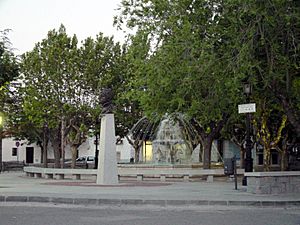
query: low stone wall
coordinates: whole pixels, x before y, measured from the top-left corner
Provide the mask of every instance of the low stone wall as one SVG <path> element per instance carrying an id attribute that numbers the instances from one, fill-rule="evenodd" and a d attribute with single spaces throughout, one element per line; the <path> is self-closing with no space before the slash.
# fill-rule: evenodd
<path id="1" fill-rule="evenodd" d="M 132 166 L 118 166 L 118 174 L 119 178 L 124 177 L 136 177 L 137 180 L 142 180 L 145 178 L 160 178 L 161 181 L 166 181 L 166 178 L 183 178 L 184 181 L 188 181 L 192 178 L 199 177 L 205 177 L 208 182 L 213 182 L 214 176 L 224 176 L 224 169 L 216 169 L 204 170 L 200 168 L 185 168 L 163 167 L 152 167 L 146 166 L 142 167 L 140 166 L 136 167 Z M 29 176 L 38 178 L 42 177 L 49 178 L 53 178 L 64 179 L 65 175 L 72 175 L 74 179 L 80 179 L 80 175 L 97 175 L 97 169 L 66 169 L 52 168 L 30 167 L 24 167 L 24 172 Z M 243 174 L 245 170 L 237 170 L 238 174 Z"/>
<path id="2" fill-rule="evenodd" d="M 247 178 L 247 192 L 257 194 L 270 194 L 293 193 L 300 193 L 300 171 L 286 171 L 282 172 L 262 172 L 244 173 Z"/>

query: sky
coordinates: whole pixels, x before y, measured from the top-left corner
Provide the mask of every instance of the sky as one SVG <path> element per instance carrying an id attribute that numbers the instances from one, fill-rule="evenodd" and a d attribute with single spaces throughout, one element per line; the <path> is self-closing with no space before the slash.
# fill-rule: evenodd
<path id="1" fill-rule="evenodd" d="M 124 38 L 124 33 L 113 27 L 113 16 L 118 14 L 116 10 L 120 5 L 121 0 L 0 0 L 0 30 L 9 29 L 13 30 L 8 35 L 14 49 L 15 54 L 19 55 L 24 53 L 33 49 L 35 43 L 39 42 L 47 36 L 48 31 L 54 29 L 58 30 L 61 23 L 66 27 L 67 34 L 71 36 L 75 33 L 80 41 L 88 37 L 95 37 L 100 32 L 107 36 L 114 36 L 116 41 L 122 41 Z"/>

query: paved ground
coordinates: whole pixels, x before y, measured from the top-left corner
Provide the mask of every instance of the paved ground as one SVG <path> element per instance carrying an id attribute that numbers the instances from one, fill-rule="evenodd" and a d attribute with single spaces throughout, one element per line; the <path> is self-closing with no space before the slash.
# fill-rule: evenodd
<path id="1" fill-rule="evenodd" d="M 226 206 L 208 206 L 186 207 L 168 207 L 146 206 L 143 207 L 125 206 L 94 207 L 90 206 L 54 204 L 30 203 L 6 202 L 0 204 L 0 225 L 56 225 L 60 224 L 67 225 L 150 225 L 242 225 L 300 225 L 300 208 L 285 207 L 285 208 L 256 207 Z"/>
<path id="2" fill-rule="evenodd" d="M 176 182 L 144 181 L 140 182 L 134 181 L 121 181 L 119 185 L 110 186 L 96 185 L 95 178 L 87 177 L 81 180 L 77 181 L 69 179 L 61 180 L 52 180 L 40 178 L 30 178 L 25 176 L 25 173 L 19 172 L 0 173 L 0 202 L 7 202 L 11 201 L 22 202 L 43 202 L 93 205 L 110 204 L 119 205 L 123 204 L 134 205 L 158 205 L 162 206 L 177 205 L 236 205 L 259 206 L 281 206 L 279 207 L 291 206 L 300 207 L 300 194 L 259 195 L 247 193 L 245 187 L 241 186 L 241 182 L 238 183 L 238 190 L 234 190 L 234 182 L 230 182 L 223 179 L 212 183 L 204 181 L 190 182 L 174 181 Z"/>

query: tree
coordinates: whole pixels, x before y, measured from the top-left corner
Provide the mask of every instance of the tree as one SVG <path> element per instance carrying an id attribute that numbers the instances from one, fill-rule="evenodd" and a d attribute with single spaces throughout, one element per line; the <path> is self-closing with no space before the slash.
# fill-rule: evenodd
<path id="1" fill-rule="evenodd" d="M 6 30 L 2 31 L 0 31 L 0 86 L 2 91 L 4 85 L 11 81 L 18 76 L 19 69 L 18 64 L 18 60 L 17 58 L 13 53 L 11 48 L 11 44 L 7 36 L 9 31 L 7 28 Z"/>
<path id="2" fill-rule="evenodd" d="M 24 110 L 28 118 L 41 129 L 47 124 L 49 131 L 49 137 L 54 148 L 55 166 L 59 167 L 61 157 L 63 153 L 61 143 L 61 118 L 66 114 L 66 110 L 70 106 L 78 106 L 78 108 L 85 103 L 82 98 L 84 90 L 80 84 L 80 75 L 78 71 L 78 56 L 77 39 L 75 35 L 71 38 L 66 33 L 65 27 L 61 25 L 58 31 L 53 30 L 48 32 L 47 38 L 36 44 L 33 50 L 23 55 L 22 60 L 22 68 L 23 78 L 25 85 L 24 106 Z M 69 134 L 65 133 L 66 137 Z"/>
<path id="3" fill-rule="evenodd" d="M 4 132 L 3 127 L 4 113 L 5 109 L 7 106 L 7 100 L 12 97 L 9 88 L 9 83 L 18 76 L 19 72 L 19 69 L 17 57 L 14 55 L 10 47 L 10 42 L 7 36 L 7 34 L 9 30 L 3 30 L 5 31 L 0 31 L 0 96 L 1 110 L 0 114 L 1 119 L 0 128 L 0 173 L 2 170 L 2 139 L 5 135 L 6 132 Z"/>
<path id="4" fill-rule="evenodd" d="M 299 132 L 299 90 L 299 42 L 299 11 L 300 3 L 296 1 L 262 1 L 256 0 L 246 1 L 223 1 L 219 0 L 209 1 L 146 1 L 138 0 L 136 1 L 123 1 L 119 16 L 115 17 L 115 22 L 121 27 L 123 23 L 143 33 L 150 46 L 146 66 L 140 65 L 146 77 L 144 84 L 148 91 L 142 92 L 141 101 L 146 110 L 155 111 L 178 111 L 182 109 L 194 117 L 199 117 L 204 139 L 208 140 L 212 138 L 204 135 L 203 131 L 210 133 L 210 126 L 224 120 L 221 115 L 232 114 L 232 110 L 227 109 L 228 106 L 234 106 L 239 98 L 241 81 L 250 81 L 253 85 L 258 99 L 266 93 L 280 103 L 289 121 L 294 126 L 297 136 Z M 151 99 L 156 105 L 151 108 Z M 206 154 L 205 161 L 209 160 L 209 154 Z M 163 91 L 155 92 L 159 86 Z M 189 93 L 191 88 L 195 95 Z M 177 95 L 179 89 L 183 92 Z M 144 103 L 150 103 L 150 107 Z M 152 72 L 153 76 L 149 76 Z"/>
<path id="5" fill-rule="evenodd" d="M 279 144 L 282 138 L 283 129 L 286 128 L 287 116 L 281 112 L 277 110 L 273 109 L 269 106 L 267 106 L 267 102 L 265 99 L 257 103 L 259 106 L 257 116 L 253 121 L 254 126 L 258 142 L 260 144 L 263 146 L 264 164 L 264 171 L 270 171 L 271 155 L 271 150 L 274 149 L 278 150 L 281 156 L 282 163 L 284 162 L 286 157 L 286 153 L 285 149 L 279 148 Z M 281 168 L 284 169 L 283 163 Z"/>
<path id="6" fill-rule="evenodd" d="M 288 127 L 289 130 L 291 124 L 294 128 L 293 136 L 299 136 L 299 93 L 298 89 L 299 85 L 299 46 L 300 40 L 299 31 L 300 17 L 299 15 L 300 5 L 298 1 L 261 1 L 254 0 L 250 1 L 224 2 L 226 13 L 226 17 L 224 21 L 231 25 L 235 32 L 236 52 L 238 53 L 236 59 L 239 68 L 246 68 L 246 72 L 248 79 L 252 84 L 254 93 L 251 98 L 252 102 L 257 102 L 258 113 L 254 115 L 256 118 L 255 123 L 260 141 L 264 146 L 264 157 L 265 170 L 269 169 L 270 147 L 277 148 L 282 157 L 282 163 L 285 161 L 287 151 L 282 143 L 288 137 L 283 135 L 292 132 L 284 132 L 283 128 Z M 277 112 L 278 117 L 274 116 L 274 112 Z"/>
<path id="7" fill-rule="evenodd" d="M 254 0 L 246 2 L 242 1 L 224 3 L 227 10 L 227 23 L 231 22 L 236 28 L 236 42 L 240 46 L 236 49 L 239 53 L 236 61 L 239 63 L 239 67 L 244 67 L 251 64 L 251 70 L 246 69 L 248 76 L 254 87 L 254 92 L 257 93 L 258 99 L 266 93 L 273 99 L 277 99 L 285 113 L 289 122 L 291 123 L 298 136 L 300 127 L 299 124 L 299 95 L 297 89 L 299 86 L 299 49 L 300 37 L 299 33 L 300 15 L 299 17 L 300 3 L 297 1 L 263 1 Z M 228 18 L 234 18 L 229 21 Z M 244 49 L 248 51 L 241 51 Z"/>
<path id="8" fill-rule="evenodd" d="M 99 116 L 101 109 L 99 102 L 99 94 L 101 89 L 108 86 L 113 88 L 116 93 L 122 81 L 122 71 L 124 64 L 121 63 L 122 53 L 121 47 L 118 43 L 114 43 L 113 38 L 105 37 L 101 33 L 97 35 L 95 40 L 88 38 L 82 42 L 82 44 L 79 48 L 76 36 L 70 37 L 67 35 L 65 27 L 62 24 L 58 31 L 54 30 L 48 32 L 47 38 L 36 44 L 35 48 L 23 56 L 23 71 L 25 83 L 25 110 L 29 119 L 40 127 L 47 123 L 49 130 L 49 137 L 54 148 L 55 162 L 57 168 L 59 165 L 59 159 L 64 157 L 64 140 L 67 140 L 72 149 L 72 166 L 75 167 L 75 160 L 78 154 L 78 148 L 86 139 L 89 134 L 89 128 L 95 128 L 95 123 Z"/>
<path id="9" fill-rule="evenodd" d="M 147 48 L 147 56 L 142 58 L 136 57 L 136 65 L 139 71 L 133 80 L 137 97 L 146 113 L 150 114 L 157 113 L 161 115 L 166 113 L 181 112 L 198 121 L 197 128 L 204 151 L 204 168 L 210 168 L 211 150 L 212 141 L 218 137 L 229 116 L 235 110 L 239 97 L 235 93 L 240 90 L 241 80 L 246 74 L 236 72 L 236 67 L 232 63 L 233 54 L 230 48 L 232 43 L 230 31 L 224 32 L 220 24 L 221 17 L 217 16 L 221 7 L 212 2 L 204 1 L 147 1 L 123 1 L 120 16 L 115 19 L 120 25 L 124 20 L 128 26 L 138 28 L 137 35 L 141 37 L 141 51 Z"/>

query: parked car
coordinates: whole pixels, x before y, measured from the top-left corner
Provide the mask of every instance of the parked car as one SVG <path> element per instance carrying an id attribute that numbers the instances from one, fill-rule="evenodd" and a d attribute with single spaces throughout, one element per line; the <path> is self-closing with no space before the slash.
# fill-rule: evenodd
<path id="1" fill-rule="evenodd" d="M 76 165 L 76 167 L 90 168 L 94 168 L 95 162 L 95 157 L 93 156 L 82 156 L 77 158 L 75 163 Z M 71 165 L 72 161 L 70 160 L 69 160 L 65 162 L 65 165 Z"/>
<path id="2" fill-rule="evenodd" d="M 96 163 L 95 162 L 95 157 L 93 156 L 82 156 L 78 158 L 77 157 L 76 162 L 84 162 L 88 164 Z"/>

